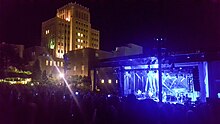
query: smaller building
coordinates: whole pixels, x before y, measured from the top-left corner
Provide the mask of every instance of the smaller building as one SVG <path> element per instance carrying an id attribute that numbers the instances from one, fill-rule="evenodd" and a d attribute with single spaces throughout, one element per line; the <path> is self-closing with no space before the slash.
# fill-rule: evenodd
<path id="1" fill-rule="evenodd" d="M 56 80 L 60 79 L 59 75 L 64 73 L 63 69 L 64 65 L 63 59 L 59 58 L 56 58 L 52 57 L 46 49 L 47 48 L 39 46 L 36 46 L 32 47 L 26 48 L 24 54 L 26 62 L 28 63 L 27 67 L 29 70 L 33 70 L 33 66 L 38 59 L 41 72 L 46 71 L 46 73 L 49 79 L 56 81 Z"/>
<path id="2" fill-rule="evenodd" d="M 0 43 L 0 51 L 2 54 L 0 54 L 0 55 L 4 56 L 2 55 L 4 51 L 8 52 L 6 51 L 8 50 L 13 51 L 15 55 L 16 54 L 18 57 L 23 58 L 24 46 L 25 45 L 12 44 L 8 44 L 4 42 Z"/>
<path id="3" fill-rule="evenodd" d="M 67 71 L 66 75 L 68 76 L 72 76 L 76 75 L 81 76 L 89 76 L 90 78 L 90 70 L 94 68 L 100 59 L 107 58 L 109 58 L 113 56 L 113 53 L 100 50 L 89 48 L 84 48 L 86 49 L 82 49 L 71 51 L 66 54 L 68 59 L 67 62 L 68 64 Z"/>
<path id="4" fill-rule="evenodd" d="M 143 47 L 135 44 L 130 43 L 125 46 L 117 47 L 116 46 L 116 50 L 114 52 L 113 50 L 114 56 L 115 57 L 123 56 L 127 56 L 134 55 L 143 54 Z"/>

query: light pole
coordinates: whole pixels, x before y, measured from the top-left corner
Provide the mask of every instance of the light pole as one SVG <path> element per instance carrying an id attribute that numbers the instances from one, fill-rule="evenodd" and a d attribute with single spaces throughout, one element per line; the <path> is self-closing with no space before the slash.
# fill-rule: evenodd
<path id="1" fill-rule="evenodd" d="M 158 51 L 157 49 L 158 54 L 157 52 L 158 60 L 158 74 L 159 80 L 158 78 L 159 84 L 159 95 L 158 93 L 159 97 L 159 102 L 162 102 L 162 66 L 161 68 L 162 64 L 162 60 L 161 62 L 162 58 L 161 51 L 162 53 L 161 49 L 161 45 L 163 40 L 163 38 L 156 38 L 157 43 L 157 47 Z"/>

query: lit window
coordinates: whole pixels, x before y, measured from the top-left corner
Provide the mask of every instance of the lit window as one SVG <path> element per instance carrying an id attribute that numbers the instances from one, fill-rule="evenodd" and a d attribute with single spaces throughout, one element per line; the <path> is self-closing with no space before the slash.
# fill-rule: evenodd
<path id="1" fill-rule="evenodd" d="M 46 30 L 46 34 L 49 34 L 49 30 Z"/>
<path id="2" fill-rule="evenodd" d="M 80 42 L 80 39 L 77 39 L 78 42 Z"/>
<path id="3" fill-rule="evenodd" d="M 80 45 L 77 45 L 78 48 L 80 48 Z"/>
<path id="4" fill-rule="evenodd" d="M 94 56 L 99 57 L 99 54 L 97 53 L 94 54 L 96 55 Z"/>
<path id="5" fill-rule="evenodd" d="M 83 43 L 83 40 L 81 40 L 81 43 Z"/>
<path id="6" fill-rule="evenodd" d="M 116 80 L 116 85 L 118 82 L 118 80 Z"/>
<path id="7" fill-rule="evenodd" d="M 80 47 L 83 48 L 83 46 Z"/>
<path id="8" fill-rule="evenodd" d="M 111 84 L 112 82 L 111 78 L 110 80 L 109 78 L 108 83 Z"/>
<path id="9" fill-rule="evenodd" d="M 52 66 L 53 62 L 51 60 L 50 62 L 50 66 Z"/>
<path id="10" fill-rule="evenodd" d="M 61 67 L 63 67 L 63 62 L 60 62 Z"/>
<path id="11" fill-rule="evenodd" d="M 102 78 L 101 83 L 104 83 L 104 79 L 103 80 Z"/>
<path id="12" fill-rule="evenodd" d="M 76 71 L 76 66 L 74 66 L 73 70 Z"/>
<path id="13" fill-rule="evenodd" d="M 82 72 L 84 69 L 84 65 L 82 65 Z"/>
<path id="14" fill-rule="evenodd" d="M 47 66 L 49 62 L 47 61 L 49 60 L 46 60 L 46 64 Z"/>
<path id="15" fill-rule="evenodd" d="M 83 34 L 81 34 L 81 37 L 83 37 Z"/>
<path id="16" fill-rule="evenodd" d="M 57 66 L 60 66 L 60 64 L 58 60 L 57 62 Z"/>
<path id="17" fill-rule="evenodd" d="M 56 61 L 54 61 L 54 66 L 56 66 Z"/>
<path id="18" fill-rule="evenodd" d="M 80 33 L 77 33 L 78 36 L 80 36 Z"/>

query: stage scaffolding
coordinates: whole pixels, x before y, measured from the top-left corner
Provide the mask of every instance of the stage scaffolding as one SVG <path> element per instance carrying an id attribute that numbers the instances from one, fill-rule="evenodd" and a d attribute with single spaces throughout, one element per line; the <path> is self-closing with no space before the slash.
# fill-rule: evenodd
<path id="1" fill-rule="evenodd" d="M 203 61 L 187 61 L 183 62 L 175 60 L 175 61 L 168 60 L 170 61 L 163 60 L 161 66 L 162 91 L 161 92 L 162 102 L 166 102 L 183 103 L 188 100 L 193 101 L 199 99 L 204 102 L 207 96 L 208 98 L 208 83 L 207 62 Z M 137 56 L 132 58 L 118 59 L 110 59 L 112 60 L 102 62 L 100 66 L 95 70 L 100 72 L 100 68 L 104 72 L 105 68 L 112 69 L 115 74 L 115 78 L 119 83 L 114 86 L 118 87 L 120 95 L 126 96 L 130 94 L 134 94 L 138 99 L 152 99 L 159 102 L 159 78 L 158 59 L 155 57 L 143 57 Z M 96 73 L 96 82 L 100 87 L 100 80 L 104 77 Z"/>

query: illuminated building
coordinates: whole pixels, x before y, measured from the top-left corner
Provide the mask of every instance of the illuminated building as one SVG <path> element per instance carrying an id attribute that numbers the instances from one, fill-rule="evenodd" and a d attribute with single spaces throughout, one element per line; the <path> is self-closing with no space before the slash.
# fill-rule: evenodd
<path id="1" fill-rule="evenodd" d="M 46 21 L 42 23 L 42 38 L 41 45 L 46 48 L 47 48 L 50 54 L 54 57 L 59 58 L 63 58 L 63 55 L 69 51 L 80 49 L 87 48 L 99 49 L 99 31 L 91 28 L 90 18 L 90 14 L 89 9 L 78 4 L 74 3 L 70 3 L 58 9 L 57 8 L 57 12 L 56 17 L 55 17 Z"/>

